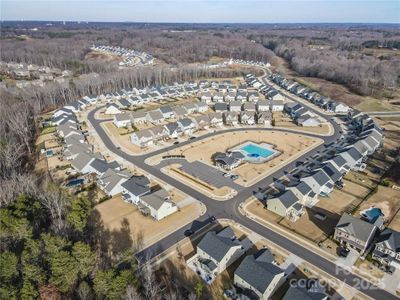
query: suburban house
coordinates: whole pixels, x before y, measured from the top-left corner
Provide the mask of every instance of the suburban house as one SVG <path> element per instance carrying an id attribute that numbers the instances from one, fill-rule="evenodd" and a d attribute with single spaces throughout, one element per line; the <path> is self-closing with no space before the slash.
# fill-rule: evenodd
<path id="1" fill-rule="evenodd" d="M 310 117 L 312 116 L 306 114 L 298 117 L 296 120 L 297 125 L 305 127 L 314 127 L 322 125 L 319 119 L 315 117 Z"/>
<path id="2" fill-rule="evenodd" d="M 254 112 L 256 111 L 256 107 L 255 103 L 249 102 L 245 102 L 247 103 L 244 103 L 242 107 L 243 107 L 243 111 L 250 111 Z"/>
<path id="3" fill-rule="evenodd" d="M 150 183 L 147 177 L 143 176 L 133 176 L 128 180 L 126 181 L 121 184 L 122 188 L 123 199 L 129 203 L 138 204 L 140 200 L 140 197 L 150 193 L 150 186 L 149 188 Z"/>
<path id="4" fill-rule="evenodd" d="M 196 107 L 196 111 L 200 113 L 203 113 L 208 111 L 208 105 L 205 103 L 201 102 L 197 102 L 196 104 L 195 102 Z"/>
<path id="5" fill-rule="evenodd" d="M 174 113 L 175 117 L 176 118 L 178 119 L 184 117 L 188 114 L 187 110 L 182 106 L 177 106 L 173 108 Z"/>
<path id="6" fill-rule="evenodd" d="M 166 130 L 165 132 L 165 127 L 162 125 L 157 125 L 151 128 L 150 129 L 151 133 L 152 131 L 153 137 L 153 141 L 163 140 L 164 139 L 168 136 Z"/>
<path id="7" fill-rule="evenodd" d="M 375 248 L 372 254 L 372 257 L 377 260 L 384 265 L 388 265 L 393 266 L 400 269 L 400 232 L 395 231 L 389 228 L 386 228 L 381 232 L 377 241 L 375 245 Z"/>
<path id="8" fill-rule="evenodd" d="M 115 114 L 113 118 L 113 122 L 116 127 L 119 128 L 126 127 L 130 125 L 131 123 L 131 115 L 128 113 L 122 113 L 120 114 Z"/>
<path id="9" fill-rule="evenodd" d="M 266 100 L 259 100 L 257 103 L 257 111 L 262 112 L 268 111 L 270 110 L 270 106 L 268 101 Z"/>
<path id="10" fill-rule="evenodd" d="M 238 125 L 238 113 L 233 111 L 229 111 L 231 112 L 226 112 L 223 114 L 224 122 L 227 125 L 234 126 Z"/>
<path id="11" fill-rule="evenodd" d="M 282 217 L 286 217 L 293 222 L 299 219 L 304 213 L 303 207 L 300 203 L 298 198 L 296 196 L 291 190 L 287 190 L 278 196 L 270 199 L 266 200 L 267 209 Z"/>
<path id="12" fill-rule="evenodd" d="M 66 142 L 63 151 L 63 156 L 68 160 L 72 160 L 76 158 L 80 153 L 84 152 L 88 153 L 92 152 L 92 146 L 86 143 L 82 143 L 78 140 L 76 140 L 73 136 L 66 139 L 65 138 Z"/>
<path id="13" fill-rule="evenodd" d="M 283 95 L 278 92 L 279 91 L 273 90 L 271 91 L 267 94 L 267 96 L 268 98 L 273 101 L 283 101 L 284 99 Z"/>
<path id="14" fill-rule="evenodd" d="M 170 108 L 172 107 L 166 106 L 162 106 L 164 107 L 160 107 L 159 110 L 161 113 L 164 119 L 167 119 L 174 118 L 174 114 L 172 109 Z"/>
<path id="15" fill-rule="evenodd" d="M 283 100 L 274 100 L 270 101 L 270 108 L 272 112 L 282 112 L 284 109 L 284 104 Z"/>
<path id="16" fill-rule="evenodd" d="M 228 104 L 226 103 L 215 103 L 214 108 L 215 112 L 218 112 L 223 113 L 228 111 Z"/>
<path id="17" fill-rule="evenodd" d="M 154 111 L 149 111 L 147 114 L 147 121 L 152 123 L 153 124 L 159 124 L 163 122 L 164 120 L 164 118 L 160 111 L 156 110 L 152 110 Z"/>
<path id="18" fill-rule="evenodd" d="M 208 115 L 202 115 L 194 117 L 194 120 L 197 125 L 197 127 L 199 130 L 206 129 L 208 128 L 210 124 L 210 120 Z"/>
<path id="19" fill-rule="evenodd" d="M 233 92 L 229 92 L 225 97 L 225 101 L 230 102 L 235 100 L 236 98 L 236 94 Z"/>
<path id="20" fill-rule="evenodd" d="M 301 183 L 297 183 L 294 185 L 286 187 L 286 190 L 291 190 L 298 200 L 303 206 L 312 207 L 318 200 L 317 195 L 308 184 L 304 182 L 299 182 Z"/>
<path id="21" fill-rule="evenodd" d="M 196 261 L 202 271 L 207 274 L 208 283 L 211 283 L 216 276 L 222 272 L 246 252 L 242 244 L 236 237 L 231 227 L 227 227 L 217 233 L 214 231 L 209 231 L 201 240 L 197 246 L 197 254 L 189 261 Z"/>
<path id="22" fill-rule="evenodd" d="M 362 255 L 366 253 L 374 238 L 377 231 L 377 227 L 370 223 L 360 219 L 352 216 L 346 213 L 344 213 L 341 217 L 335 228 L 334 239 L 347 247 L 347 246 L 356 250 Z"/>
<path id="23" fill-rule="evenodd" d="M 177 122 L 172 122 L 174 123 L 171 123 L 164 125 L 164 129 L 166 133 L 169 138 L 177 138 L 182 132 Z"/>
<path id="24" fill-rule="evenodd" d="M 253 255 L 246 256 L 235 271 L 234 274 L 234 284 L 243 290 L 242 294 L 249 296 L 249 299 L 260 299 L 265 300 L 270 299 L 275 292 L 286 280 L 285 272 L 274 263 L 274 257 L 268 249 L 263 249 Z"/>
<path id="25" fill-rule="evenodd" d="M 112 115 L 119 114 L 121 113 L 121 109 L 115 104 L 113 103 L 111 103 L 107 105 L 104 113 L 107 115 Z"/>
<path id="26" fill-rule="evenodd" d="M 147 117 L 146 112 L 141 111 L 137 111 L 132 113 L 132 122 L 134 125 L 143 124 L 147 122 Z"/>
<path id="27" fill-rule="evenodd" d="M 140 147 L 146 147 L 153 143 L 153 134 L 151 130 L 149 129 L 146 129 L 132 133 L 130 138 L 132 143 Z"/>
<path id="28" fill-rule="evenodd" d="M 258 92 L 254 91 L 250 92 L 248 94 L 248 101 L 255 102 L 257 102 L 259 100 L 259 96 Z"/>
<path id="29" fill-rule="evenodd" d="M 342 157 L 346 162 L 346 164 L 350 169 L 355 170 L 364 170 L 366 166 L 363 162 L 363 160 L 364 156 L 354 147 L 350 148 L 338 153 L 338 155 Z"/>
<path id="30" fill-rule="evenodd" d="M 196 112 L 197 111 L 197 107 L 195 103 L 189 102 L 191 103 L 186 103 L 181 106 L 185 109 L 186 109 L 186 110 L 188 114 L 192 114 Z"/>
<path id="31" fill-rule="evenodd" d="M 308 186 L 310 186 L 313 191 L 315 194 L 324 196 L 328 195 L 332 192 L 334 185 L 334 183 L 332 179 L 322 170 L 317 170 L 309 175 L 301 178 L 300 180 L 301 182 L 305 182 Z"/>
<path id="32" fill-rule="evenodd" d="M 224 93 L 222 92 L 217 92 L 213 97 L 213 102 L 223 102 L 224 100 Z"/>
<path id="33" fill-rule="evenodd" d="M 269 111 L 261 111 L 256 114 L 256 116 L 257 124 L 261 124 L 267 126 L 271 126 L 272 117 L 272 113 Z"/>
<path id="34" fill-rule="evenodd" d="M 60 117 L 58 116 L 64 115 L 75 116 L 74 112 L 70 109 L 68 109 L 64 107 L 61 108 L 57 110 L 53 113 L 53 118 Z"/>
<path id="35" fill-rule="evenodd" d="M 208 114 L 210 120 L 210 124 L 211 126 L 218 127 L 223 125 L 223 121 L 222 114 L 217 112 Z"/>
<path id="36" fill-rule="evenodd" d="M 206 103 L 210 103 L 212 100 L 212 96 L 210 92 L 203 92 L 202 94 L 201 92 L 200 99 L 200 100 Z"/>
<path id="37" fill-rule="evenodd" d="M 240 123 L 243 124 L 250 125 L 254 125 L 255 123 L 255 121 L 254 116 L 255 116 L 254 112 L 248 111 L 242 111 L 240 114 Z"/>
<path id="38" fill-rule="evenodd" d="M 138 206 L 141 212 L 146 215 L 150 215 L 158 221 L 176 212 L 178 209 L 175 203 L 172 202 L 168 193 L 166 190 L 161 188 L 149 194 L 146 194 L 142 196 L 139 196 L 139 201 Z"/>
<path id="39" fill-rule="evenodd" d="M 247 100 L 247 90 L 243 90 L 245 91 L 239 91 L 236 95 L 236 100 L 242 102 L 246 102 Z"/>
<path id="40" fill-rule="evenodd" d="M 239 112 L 241 111 L 242 103 L 239 101 L 233 101 L 229 103 L 229 110 L 232 112 Z"/>
<path id="41" fill-rule="evenodd" d="M 337 113 L 346 113 L 346 114 L 350 111 L 350 107 L 347 105 L 342 103 L 338 103 L 335 105 L 334 112 Z"/>
<path id="42" fill-rule="evenodd" d="M 91 172 L 92 168 L 90 166 L 93 161 L 100 157 L 97 155 L 93 155 L 95 154 L 84 152 L 80 152 L 71 162 L 71 166 L 77 171 L 83 174 L 87 174 Z"/>
<path id="43" fill-rule="evenodd" d="M 182 118 L 184 119 L 179 119 L 177 122 L 180 129 L 183 134 L 190 134 L 197 130 L 196 124 L 192 119 L 188 118 Z"/>
<path id="44" fill-rule="evenodd" d="M 122 184 L 123 183 L 129 179 L 132 175 L 128 172 L 122 171 L 117 171 L 113 169 L 109 168 L 106 172 L 99 177 L 97 181 L 97 184 L 101 190 L 107 194 L 109 196 L 114 196 L 122 192 L 123 191 Z"/>
<path id="45" fill-rule="evenodd" d="M 316 281 L 307 282 L 305 287 L 303 283 L 301 287 L 297 284 L 292 284 L 286 292 L 282 300 L 328 300 L 329 298 L 325 291 L 325 288 L 318 280 Z"/>

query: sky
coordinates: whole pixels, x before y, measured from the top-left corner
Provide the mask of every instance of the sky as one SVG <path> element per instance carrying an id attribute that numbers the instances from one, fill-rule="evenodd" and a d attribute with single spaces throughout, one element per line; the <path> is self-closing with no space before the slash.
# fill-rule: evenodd
<path id="1" fill-rule="evenodd" d="M 1 20 L 34 20 L 57 21 L 96 21 L 119 22 L 129 21 L 134 22 L 170 22 L 209 23 L 342 23 L 346 22 L 361 23 L 400 23 L 400 0 L 251 0 L 118 0 L 87 0 L 83 1 L 73 0 L 49 0 L 45 1 L 25 0 L 0 0 L 0 14 Z"/>

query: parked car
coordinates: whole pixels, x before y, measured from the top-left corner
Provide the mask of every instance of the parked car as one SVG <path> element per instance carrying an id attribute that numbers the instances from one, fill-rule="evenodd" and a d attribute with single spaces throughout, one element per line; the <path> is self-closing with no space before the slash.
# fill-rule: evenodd
<path id="1" fill-rule="evenodd" d="M 348 255 L 350 251 L 350 250 L 347 249 L 343 247 L 340 247 L 338 251 L 338 255 L 341 257 L 342 257 L 346 258 Z"/>
<path id="2" fill-rule="evenodd" d="M 229 177 L 233 180 L 235 180 L 239 178 L 239 176 L 237 175 L 232 175 Z"/>
<path id="3" fill-rule="evenodd" d="M 179 144 L 179 141 L 176 141 L 172 144 L 176 145 Z"/>
<path id="4" fill-rule="evenodd" d="M 188 237 L 189 236 L 190 236 L 195 232 L 193 230 L 189 229 L 185 231 L 184 234 L 184 235 Z"/>

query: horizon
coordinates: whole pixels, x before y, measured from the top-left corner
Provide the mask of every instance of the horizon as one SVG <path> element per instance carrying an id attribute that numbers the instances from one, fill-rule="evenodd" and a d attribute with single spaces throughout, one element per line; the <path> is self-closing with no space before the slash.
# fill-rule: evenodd
<path id="1" fill-rule="evenodd" d="M 75 1 L 56 0 L 52 1 L 16 0 L 4 0 L 0 2 L 1 21 L 19 21 L 86 22 L 137 23 L 166 23 L 215 24 L 298 24 L 302 23 L 317 24 L 340 24 L 345 23 L 368 24 L 400 24 L 400 1 L 388 0 L 353 0 L 349 1 L 341 0 L 250 0 L 246 1 L 238 0 L 221 0 L 217 1 L 203 0 L 168 0 L 164 1 L 156 0 L 145 1 L 141 0 L 123 0 L 109 1 L 97 0 Z"/>

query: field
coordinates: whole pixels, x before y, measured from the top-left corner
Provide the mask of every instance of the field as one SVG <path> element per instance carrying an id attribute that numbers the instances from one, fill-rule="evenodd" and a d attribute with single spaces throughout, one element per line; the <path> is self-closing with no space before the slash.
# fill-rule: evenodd
<path id="1" fill-rule="evenodd" d="M 104 202 L 96 206 L 97 211 L 99 212 L 103 222 L 108 229 L 112 231 L 117 231 L 123 228 L 127 229 L 132 240 L 138 241 L 139 240 L 143 247 L 149 246 L 166 236 L 170 233 L 190 222 L 197 218 L 201 212 L 201 206 L 195 202 L 184 207 L 177 212 L 159 221 L 155 220 L 149 216 L 143 216 L 139 211 L 135 205 L 123 201 L 118 195 Z M 179 202 L 171 195 L 174 202 Z M 182 201 L 181 197 L 177 198 Z"/>
<path id="2" fill-rule="evenodd" d="M 259 164 L 252 164 L 246 163 L 233 170 L 232 173 L 239 175 L 239 179 L 235 182 L 242 185 L 249 185 L 259 180 L 277 167 L 285 163 L 299 155 L 304 151 L 316 146 L 321 142 L 321 140 L 304 136 L 299 134 L 289 133 L 284 133 L 272 131 L 245 131 L 225 133 L 183 146 L 175 149 L 168 152 L 168 155 L 184 155 L 189 162 L 199 161 L 213 166 L 212 155 L 217 152 L 224 152 L 229 149 L 246 141 L 252 141 L 258 143 L 268 143 L 274 145 L 274 149 L 279 150 L 282 154 L 265 163 Z"/>

